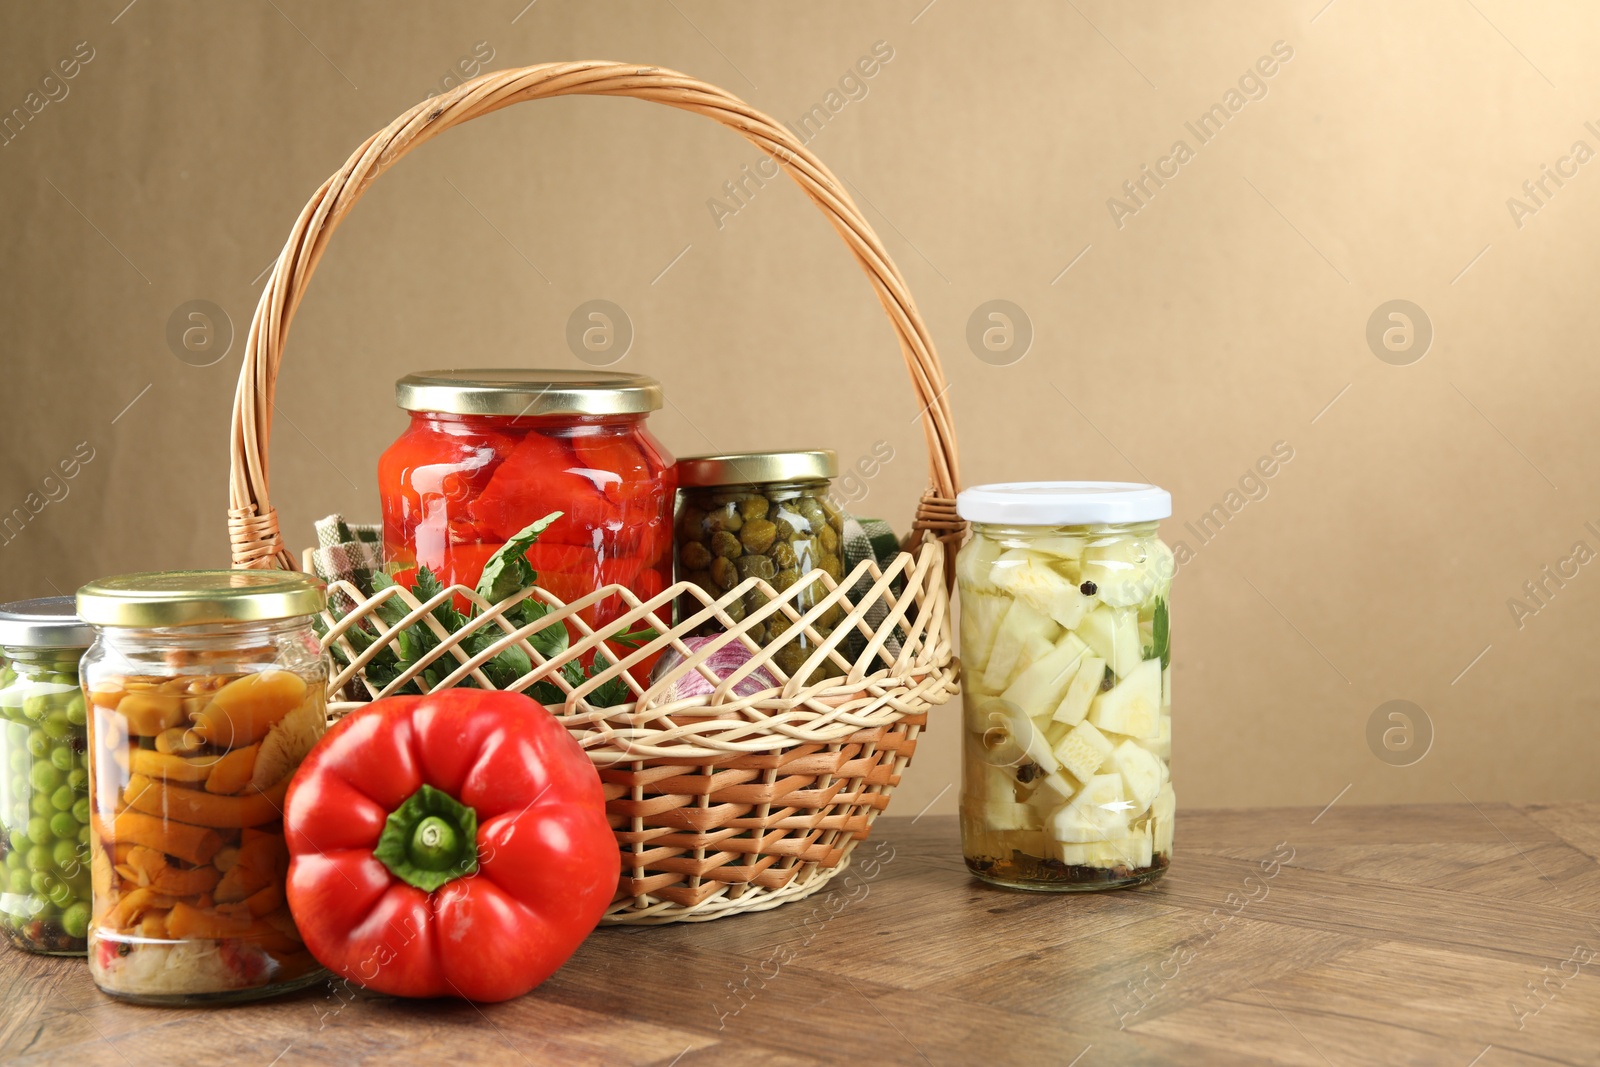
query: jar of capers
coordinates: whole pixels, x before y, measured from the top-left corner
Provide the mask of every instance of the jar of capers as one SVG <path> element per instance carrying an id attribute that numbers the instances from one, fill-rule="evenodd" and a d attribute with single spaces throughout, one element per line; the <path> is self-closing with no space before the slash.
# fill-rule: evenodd
<path id="1" fill-rule="evenodd" d="M 0 890 L 0 929 L 12 944 L 35 953 L 83 956 L 91 914 L 86 709 L 79 676 L 80 659 L 92 641 L 92 632 L 76 615 L 72 598 L 56 597 L 7 604 L 0 608 L 0 764 L 0 852 L 4 867 Z"/>
<path id="2" fill-rule="evenodd" d="M 805 579 L 819 569 L 838 582 L 844 576 L 842 511 L 830 500 L 831 479 L 837 474 L 837 459 L 831 450 L 690 456 L 678 461 L 679 499 L 676 526 L 677 580 L 693 582 L 718 599 L 749 579 L 762 579 L 781 594 L 797 583 L 804 583 L 792 606 L 801 613 L 815 606 L 829 591 L 825 584 Z M 792 677 L 816 648 L 810 639 L 801 635 L 784 643 L 772 656 L 777 666 Z M 791 624 L 781 611 L 749 629 L 750 638 L 760 644 L 778 643 Z M 768 604 L 768 596 L 754 587 L 726 606 L 727 615 L 737 622 Z M 826 637 L 843 617 L 843 609 L 836 605 L 812 623 L 819 636 Z M 679 604 L 680 620 L 704 610 L 700 602 L 684 597 Z M 807 681 L 816 681 L 830 672 L 819 665 Z M 721 626 L 714 619 L 699 628 L 698 633 L 713 631 Z"/>

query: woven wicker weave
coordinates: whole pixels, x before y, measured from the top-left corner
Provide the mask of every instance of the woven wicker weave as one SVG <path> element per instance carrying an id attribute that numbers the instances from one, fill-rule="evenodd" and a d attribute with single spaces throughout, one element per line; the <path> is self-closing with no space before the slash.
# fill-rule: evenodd
<path id="1" fill-rule="evenodd" d="M 944 377 L 929 334 L 898 270 L 840 182 L 786 128 L 722 90 L 674 71 L 607 62 L 544 64 L 487 74 L 414 107 L 364 143 L 320 189 L 301 213 L 269 279 L 252 323 L 233 412 L 230 531 L 235 567 L 294 567 L 268 497 L 266 455 L 276 378 L 289 325 L 332 232 L 379 173 L 444 129 L 521 101 L 573 94 L 635 96 L 704 115 L 730 127 L 773 157 L 822 211 L 865 270 L 897 333 L 921 410 L 932 480 L 913 522 L 912 549 L 884 568 L 867 561 L 838 581 L 817 570 L 782 592 L 754 578 L 714 601 L 697 586 L 682 582 L 645 601 L 614 585 L 567 605 L 536 589 L 553 610 L 534 626 L 516 630 L 501 614 L 511 602 L 492 606 L 458 585 L 425 602 L 396 587 L 367 598 L 344 582 L 336 585 L 357 607 L 332 626 L 324 645 L 338 645 L 350 664 L 329 682 L 335 714 L 403 685 L 432 661 L 455 664 L 440 688 L 471 678 L 490 689 L 480 665 L 512 643 L 527 653 L 535 668 L 509 688 L 521 690 L 547 678 L 568 694 L 558 713 L 598 767 L 624 862 L 619 892 L 605 921 L 643 923 L 695 920 L 766 908 L 813 893 L 841 870 L 896 786 L 929 711 L 957 691 L 949 612 L 951 551 L 963 531 L 952 502 L 959 476 Z M 376 609 L 394 597 L 407 609 L 397 626 L 430 625 L 441 641 L 431 658 L 379 690 L 361 672 L 384 641 L 358 656 L 344 635 L 362 620 L 389 634 Z M 575 690 L 554 670 L 598 647 L 608 636 L 642 626 L 662 635 Z M 431 615 L 430 609 L 454 594 L 485 610 L 465 631 L 449 635 Z M 643 686 L 626 671 L 671 646 L 687 658 L 669 677 Z M 566 625 L 576 635 L 566 653 L 547 662 L 526 638 L 549 625 Z M 729 642 L 741 642 L 753 656 L 740 670 L 720 678 L 703 663 Z M 597 686 L 620 675 L 637 699 L 624 705 L 596 709 L 584 698 Z M 792 679 L 773 662 L 772 653 L 804 634 L 814 652 Z M 621 596 L 628 610 L 596 632 L 578 614 L 611 594 Z M 711 694 L 670 700 L 673 679 L 695 669 L 717 685 Z M 790 623 L 780 638 L 763 648 L 748 638 L 748 627 L 781 614 Z M 682 638 L 714 617 L 728 632 L 691 653 Z M 465 633 L 480 626 L 499 629 L 499 639 L 473 657 L 460 646 Z M 735 695 L 735 685 L 761 667 L 781 683 L 754 695 Z M 736 623 L 726 608 L 753 588 L 771 601 Z M 704 609 L 672 626 L 672 604 L 680 595 L 697 599 Z M 844 619 L 826 636 L 813 625 L 837 605 Z"/>

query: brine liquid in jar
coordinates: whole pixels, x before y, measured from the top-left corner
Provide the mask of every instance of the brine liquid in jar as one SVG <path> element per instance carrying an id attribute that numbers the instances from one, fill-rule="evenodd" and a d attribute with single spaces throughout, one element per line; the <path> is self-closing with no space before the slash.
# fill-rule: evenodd
<path id="1" fill-rule="evenodd" d="M 1159 488 L 1128 483 L 1058 482 L 987 485 L 961 493 L 957 508 L 972 524 L 972 536 L 958 556 L 965 731 L 961 820 L 964 855 L 970 871 L 987 881 L 1016 888 L 1058 890 L 1115 888 L 1150 881 L 1163 873 L 1172 856 L 1175 804 L 1171 775 L 1171 589 L 1175 559 L 1157 533 L 1157 520 L 1170 515 L 1170 496 Z"/>
<path id="2" fill-rule="evenodd" d="M 93 910 L 88 933 L 89 972 L 102 992 L 141 1003 L 178 1004 L 254 999 L 303 987 L 326 975 L 300 938 L 285 897 L 288 856 L 282 818 L 284 799 L 296 768 L 326 730 L 326 662 L 309 622 L 325 601 L 321 584 L 304 575 L 265 571 L 206 572 L 129 575 L 93 583 L 78 592 L 79 611 L 99 632 L 82 665 L 89 710 L 90 846 Z"/>
<path id="3" fill-rule="evenodd" d="M 838 582 L 845 574 L 843 513 L 831 498 L 831 481 L 837 474 L 837 457 L 831 449 L 689 456 L 677 463 L 681 500 L 676 519 L 677 581 L 695 583 L 715 602 L 754 580 L 765 581 L 780 594 L 819 570 Z M 791 634 L 791 619 L 779 611 L 749 625 L 745 632 L 754 643 L 775 645 L 772 660 L 786 675 L 799 674 L 818 646 L 798 628 Z M 771 599 L 756 587 L 725 604 L 726 615 L 736 624 L 767 607 Z M 808 580 L 789 604 L 797 613 L 809 612 L 829 591 L 824 583 Z M 810 623 L 820 638 L 828 638 L 845 614 L 836 604 Z M 700 599 L 686 594 L 678 600 L 679 621 L 705 611 Z M 825 661 L 807 674 L 807 685 L 820 681 L 835 669 Z M 701 635 L 722 631 L 722 624 L 713 618 L 695 629 Z"/>

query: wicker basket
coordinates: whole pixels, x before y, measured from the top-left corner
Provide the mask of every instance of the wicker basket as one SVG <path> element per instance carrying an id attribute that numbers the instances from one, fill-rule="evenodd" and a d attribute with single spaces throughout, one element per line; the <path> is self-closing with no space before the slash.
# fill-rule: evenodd
<path id="1" fill-rule="evenodd" d="M 896 266 L 841 184 L 786 128 L 726 92 L 674 71 L 605 61 L 536 65 L 484 75 L 414 107 L 365 142 L 315 194 L 299 217 L 264 290 L 250 330 L 233 411 L 230 534 L 235 568 L 294 567 L 268 496 L 266 454 L 277 374 L 289 325 L 331 234 L 376 176 L 414 148 L 450 127 L 521 101 L 574 94 L 636 97 L 699 113 L 732 128 L 774 158 L 828 218 L 866 272 L 897 333 L 921 409 L 932 479 L 917 511 L 910 547 L 885 568 L 866 562 L 838 581 L 817 570 L 782 593 L 753 578 L 715 602 L 697 586 L 681 583 L 646 601 L 614 585 L 568 605 L 535 589 L 555 609 L 535 626 L 517 629 L 500 615 L 514 601 L 490 606 L 459 585 L 421 603 L 405 589 L 389 588 L 369 599 L 345 582 L 334 585 L 357 605 L 329 630 L 324 646 L 338 644 L 350 664 L 330 680 L 329 694 L 381 696 L 415 676 L 425 662 L 379 690 L 360 673 L 387 638 L 360 656 L 343 635 L 363 619 L 389 634 L 376 609 L 396 597 L 408 612 L 399 625 L 430 624 L 441 641 L 430 660 L 456 664 L 440 688 L 471 678 L 490 689 L 480 665 L 507 646 L 519 644 L 536 667 L 510 688 L 520 690 L 548 678 L 568 695 L 558 714 L 598 767 L 622 855 L 622 879 L 606 922 L 649 923 L 704 919 L 770 907 L 814 893 L 845 867 L 899 780 L 929 709 L 957 692 L 950 622 L 951 550 L 962 532 L 953 507 L 958 467 L 943 375 L 928 332 Z M 607 636 L 642 626 L 654 627 L 662 636 L 574 690 L 556 670 L 562 663 L 600 647 Z M 669 699 L 670 677 L 643 687 L 625 670 L 670 647 L 688 656 L 673 676 L 696 669 L 717 685 L 712 693 L 689 699 Z M 497 627 L 500 638 L 473 657 L 429 613 L 451 595 L 467 597 L 486 611 L 468 627 Z M 526 639 L 545 625 L 568 625 L 576 636 L 565 654 L 547 662 Z M 744 643 L 754 657 L 737 672 L 721 679 L 702 664 L 730 640 Z M 792 679 L 770 657 L 785 641 L 804 633 L 816 650 Z M 632 703 L 597 709 L 584 699 L 593 688 L 620 674 L 637 698 Z M 578 617 L 581 610 L 615 593 L 629 609 L 597 632 Z M 791 623 L 777 643 L 762 649 L 747 636 L 748 627 L 780 613 Z M 727 635 L 691 654 L 682 638 L 713 616 L 727 627 Z M 769 594 L 770 604 L 735 623 L 726 607 L 752 588 Z M 781 684 L 749 697 L 733 688 L 758 667 L 765 667 Z M 705 609 L 673 628 L 672 604 L 681 595 L 698 598 Z M 826 637 L 813 624 L 837 604 L 845 617 Z M 801 593 L 819 585 L 826 595 L 802 610 Z M 357 705 L 334 703 L 335 715 Z"/>

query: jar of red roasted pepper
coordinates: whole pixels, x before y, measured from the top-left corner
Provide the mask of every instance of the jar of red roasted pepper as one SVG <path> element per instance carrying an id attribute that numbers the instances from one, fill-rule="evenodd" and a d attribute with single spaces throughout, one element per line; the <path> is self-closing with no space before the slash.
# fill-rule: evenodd
<path id="1" fill-rule="evenodd" d="M 592 371 L 500 369 L 465 369 L 412 373 L 396 383 L 397 404 L 410 413 L 410 425 L 379 460 L 386 569 L 404 583 L 417 566 L 427 566 L 446 584 L 476 585 L 485 562 L 511 537 L 551 511 L 563 512 L 526 554 L 542 587 L 569 604 L 604 585 L 619 584 L 645 599 L 660 593 L 672 576 L 672 509 L 676 483 L 672 458 L 646 427 L 647 415 L 663 405 L 659 382 L 645 376 Z M 617 596 L 581 613 L 590 626 L 602 626 L 627 609 Z"/>

